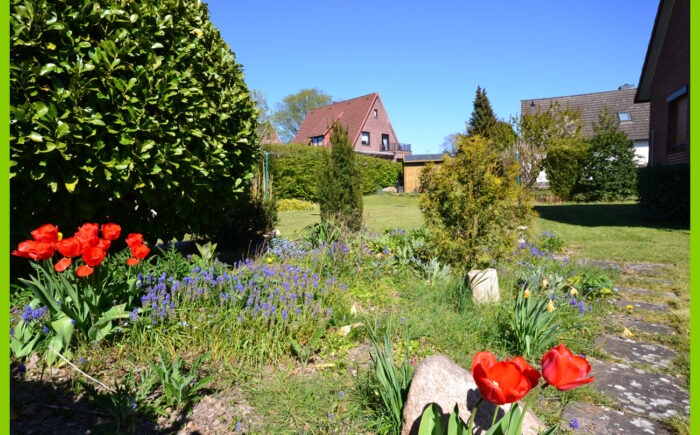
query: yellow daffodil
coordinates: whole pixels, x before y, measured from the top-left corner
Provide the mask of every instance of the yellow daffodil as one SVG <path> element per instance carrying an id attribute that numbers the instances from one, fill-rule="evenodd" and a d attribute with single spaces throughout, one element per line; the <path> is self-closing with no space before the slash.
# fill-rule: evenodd
<path id="1" fill-rule="evenodd" d="M 548 312 L 552 312 L 554 309 L 554 305 L 551 299 L 549 299 L 547 306 L 547 310 Z"/>
<path id="2" fill-rule="evenodd" d="M 570 295 L 573 296 L 579 295 L 578 294 L 578 292 L 576 288 L 572 286 L 570 291 Z"/>
<path id="3" fill-rule="evenodd" d="M 631 311 L 634 308 L 633 305 L 627 305 L 626 308 Z"/>
<path id="4" fill-rule="evenodd" d="M 632 338 L 633 336 L 632 332 L 628 328 L 623 326 L 623 331 L 622 336 L 625 338 Z"/>
<path id="5" fill-rule="evenodd" d="M 548 285 L 548 280 L 547 278 L 543 278 L 542 283 L 542 288 L 546 288 Z"/>
<path id="6" fill-rule="evenodd" d="M 529 288 L 526 288 L 523 295 L 525 299 L 530 297 L 530 292 Z"/>
<path id="7" fill-rule="evenodd" d="M 267 263 L 270 263 L 274 261 L 274 257 L 268 257 L 267 259 Z"/>

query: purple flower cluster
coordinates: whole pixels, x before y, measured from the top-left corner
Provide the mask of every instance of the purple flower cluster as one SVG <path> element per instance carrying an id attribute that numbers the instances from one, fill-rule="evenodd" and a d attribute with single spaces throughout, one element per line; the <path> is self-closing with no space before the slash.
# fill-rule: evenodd
<path id="1" fill-rule="evenodd" d="M 40 318 L 45 315 L 49 308 L 45 306 L 37 309 L 32 309 L 30 305 L 26 305 L 22 318 L 25 323 L 29 323 L 33 320 L 41 319 Z"/>

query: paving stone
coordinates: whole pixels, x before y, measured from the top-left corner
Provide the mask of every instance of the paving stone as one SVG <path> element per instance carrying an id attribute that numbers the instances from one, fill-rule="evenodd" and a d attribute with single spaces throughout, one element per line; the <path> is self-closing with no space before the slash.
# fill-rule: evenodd
<path id="1" fill-rule="evenodd" d="M 669 326 L 662 324 L 646 322 L 638 320 L 632 319 L 624 319 L 622 321 L 623 325 L 629 329 L 634 333 L 637 332 L 649 334 L 655 334 L 670 335 L 675 334 L 675 330 Z"/>
<path id="2" fill-rule="evenodd" d="M 667 304 L 658 304 L 654 303 L 623 300 L 614 300 L 613 304 L 621 308 L 627 309 L 628 304 L 633 306 L 633 311 L 639 310 L 652 311 L 668 312 L 670 308 Z"/>
<path id="3" fill-rule="evenodd" d="M 622 264 L 618 262 L 609 261 L 595 260 L 588 260 L 584 263 L 587 265 L 597 266 L 603 268 L 614 269 L 618 269 L 622 268 Z"/>
<path id="4" fill-rule="evenodd" d="M 623 267 L 624 270 L 632 272 L 641 272 L 656 271 L 660 269 L 669 268 L 673 266 L 668 264 L 654 263 L 626 263 Z"/>
<path id="5" fill-rule="evenodd" d="M 651 365 L 660 368 L 667 367 L 671 362 L 675 358 L 676 354 L 673 350 L 661 345 L 641 342 L 626 338 L 620 338 L 613 336 L 607 336 L 603 337 L 598 337 L 595 342 L 596 347 L 602 346 L 602 350 L 608 354 L 616 358 L 622 359 L 630 363 Z"/>
<path id="6" fill-rule="evenodd" d="M 571 420 L 576 419 L 578 423 L 578 429 L 575 433 L 596 435 L 617 434 L 652 434 L 663 435 L 670 434 L 663 425 L 656 421 L 632 414 L 614 410 L 606 407 L 600 407 L 590 404 L 582 402 L 573 402 L 566 405 L 563 411 L 561 429 L 569 429 Z"/>
<path id="7" fill-rule="evenodd" d="M 661 295 L 665 297 L 673 298 L 677 298 L 677 295 L 671 292 L 660 292 L 653 290 L 643 288 L 635 287 L 617 286 L 618 291 L 622 293 L 638 295 Z"/>
<path id="8" fill-rule="evenodd" d="M 652 373 L 623 364 L 592 360 L 590 362 L 592 369 L 591 374 L 597 379 L 589 385 L 612 398 L 625 410 L 656 419 L 667 418 L 679 413 L 689 415 L 690 409 L 689 392 L 680 386 L 675 378 L 670 375 L 661 375 Z"/>
<path id="9" fill-rule="evenodd" d="M 674 283 L 670 280 L 642 275 L 635 275 L 636 278 L 640 280 L 655 284 L 662 285 L 671 285 Z"/>

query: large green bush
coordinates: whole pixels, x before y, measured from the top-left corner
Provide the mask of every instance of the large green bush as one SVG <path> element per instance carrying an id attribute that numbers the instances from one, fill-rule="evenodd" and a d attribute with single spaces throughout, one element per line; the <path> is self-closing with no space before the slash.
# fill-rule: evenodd
<path id="1" fill-rule="evenodd" d="M 270 173 L 275 197 L 279 199 L 290 199 L 294 198 L 317 202 L 318 198 L 316 190 L 317 186 L 317 175 L 323 164 L 325 156 L 328 151 L 324 148 L 302 145 L 282 144 L 265 146 L 265 150 L 273 153 L 270 157 Z M 360 183 L 363 195 L 371 194 L 382 188 L 395 185 L 402 170 L 401 163 L 375 157 L 356 155 L 356 159 L 360 172 Z"/>
<path id="2" fill-rule="evenodd" d="M 128 231 L 139 231 L 165 239 L 186 233 L 213 234 L 225 221 L 226 214 L 234 212 L 247 188 L 257 153 L 255 107 L 233 53 L 209 20 L 207 7 L 196 0 L 65 0 L 11 0 L 10 82 L 11 92 L 11 210 L 12 234 L 20 236 L 48 220 L 68 229 L 81 222 L 113 220 L 128 223 Z"/>
<path id="3" fill-rule="evenodd" d="M 332 124 L 330 138 L 331 152 L 325 156 L 323 169 L 319 172 L 317 193 L 319 198 L 320 213 L 322 222 L 330 222 L 353 231 L 357 231 L 361 228 L 363 203 L 362 192 L 360 188 L 360 174 L 356 159 L 356 155 L 348 137 L 347 130 L 337 121 Z"/>
<path id="4" fill-rule="evenodd" d="M 688 224 L 690 216 L 690 165 L 654 165 L 638 169 L 638 198 L 643 217 L 650 221 Z"/>
<path id="5" fill-rule="evenodd" d="M 635 160 L 634 144 L 628 138 L 626 133 L 618 130 L 619 122 L 606 107 L 599 115 L 599 121 L 593 128 L 595 134 L 591 141 L 576 182 L 574 189 L 574 199 L 589 201 L 606 201 L 623 199 L 636 194 L 637 174 L 637 164 Z"/>
<path id="6" fill-rule="evenodd" d="M 520 234 L 517 226 L 524 225 L 529 226 L 532 216 L 529 193 L 517 183 L 518 164 L 504 164 L 500 159 L 499 152 L 492 146 L 492 142 L 479 136 L 471 137 L 460 136 L 456 142 L 457 152 L 455 157 L 447 157 L 440 166 L 429 165 L 420 177 L 423 190 L 420 204 L 430 236 L 429 241 L 442 262 L 448 263 L 462 271 L 491 264 L 512 251 Z"/>

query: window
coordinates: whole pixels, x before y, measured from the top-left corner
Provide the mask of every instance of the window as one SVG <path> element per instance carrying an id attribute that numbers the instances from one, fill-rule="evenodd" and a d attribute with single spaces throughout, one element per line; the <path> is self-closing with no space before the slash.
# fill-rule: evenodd
<path id="1" fill-rule="evenodd" d="M 377 109 L 374 109 L 373 112 L 374 118 L 377 118 L 378 117 L 378 113 Z"/>
<path id="2" fill-rule="evenodd" d="M 688 128 L 688 108 L 689 100 L 687 91 L 687 87 L 684 87 L 667 98 L 668 105 L 668 121 L 667 125 L 668 143 L 671 147 L 687 144 L 688 140 L 687 136 Z"/>
<path id="3" fill-rule="evenodd" d="M 369 132 L 362 132 L 361 135 L 361 141 L 362 145 L 370 145 L 370 136 Z"/>
<path id="4" fill-rule="evenodd" d="M 382 150 L 384 151 L 388 151 L 389 149 L 389 135 L 387 134 L 382 134 Z"/>
<path id="5" fill-rule="evenodd" d="M 619 121 L 629 121 L 631 120 L 630 113 L 628 112 L 618 112 Z"/>
<path id="6" fill-rule="evenodd" d="M 323 144 L 323 142 L 324 136 L 319 136 L 315 137 L 312 137 L 312 145 L 315 146 L 322 146 Z"/>

